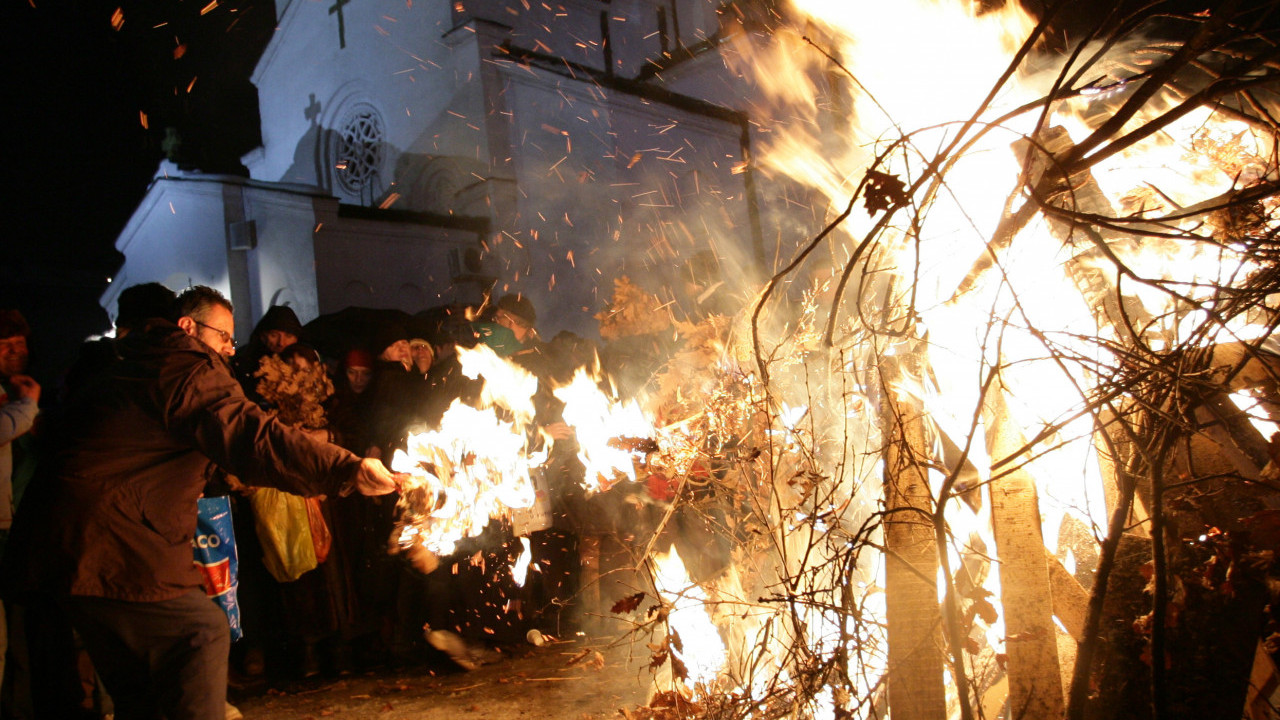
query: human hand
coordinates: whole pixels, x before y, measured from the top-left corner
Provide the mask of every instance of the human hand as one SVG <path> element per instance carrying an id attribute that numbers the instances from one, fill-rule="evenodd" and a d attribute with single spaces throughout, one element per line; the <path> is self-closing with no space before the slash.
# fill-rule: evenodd
<path id="1" fill-rule="evenodd" d="M 400 551 L 412 567 L 422 574 L 429 574 L 439 567 L 439 557 L 419 543 L 416 543 L 407 548 L 404 548 Z"/>
<path id="2" fill-rule="evenodd" d="M 574 437 L 575 432 L 571 426 L 562 421 L 558 421 L 542 426 L 542 430 L 546 436 L 553 440 L 565 440 Z"/>
<path id="3" fill-rule="evenodd" d="M 374 496 L 388 494 L 398 489 L 396 478 L 380 460 L 373 458 L 362 458 L 355 480 L 355 490 L 363 495 Z"/>
<path id="4" fill-rule="evenodd" d="M 10 376 L 9 381 L 14 393 L 18 398 L 27 399 L 38 403 L 41 392 L 41 387 L 32 377 L 20 374 Z"/>

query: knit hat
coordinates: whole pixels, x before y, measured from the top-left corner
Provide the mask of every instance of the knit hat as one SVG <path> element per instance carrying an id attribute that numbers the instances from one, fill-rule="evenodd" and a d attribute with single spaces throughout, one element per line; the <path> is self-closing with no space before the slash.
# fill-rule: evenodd
<path id="1" fill-rule="evenodd" d="M 303 327 L 293 310 L 287 306 L 271 306 L 258 323 L 255 329 L 256 334 L 261 335 L 271 331 L 283 331 L 300 338 L 304 332 Z"/>
<path id="2" fill-rule="evenodd" d="M 536 313 L 532 302 L 526 297 L 516 294 L 508 294 L 499 299 L 495 306 L 495 310 L 505 311 L 525 322 L 530 328 L 536 324 Z"/>
<path id="3" fill-rule="evenodd" d="M 367 351 L 361 348 L 353 348 L 345 356 L 343 362 L 343 366 L 347 368 L 356 367 L 371 369 L 374 367 L 374 357 Z"/>

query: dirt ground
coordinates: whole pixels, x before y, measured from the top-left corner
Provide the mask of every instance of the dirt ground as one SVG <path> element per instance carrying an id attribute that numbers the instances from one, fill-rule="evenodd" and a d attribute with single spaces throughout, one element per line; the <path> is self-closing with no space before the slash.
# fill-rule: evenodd
<path id="1" fill-rule="evenodd" d="M 248 720 L 311 720 L 328 717 L 356 720 L 454 720 L 458 718 L 538 720 L 599 720 L 622 717 L 621 709 L 638 707 L 647 701 L 651 679 L 646 648 L 642 645 L 612 644 L 608 638 L 579 639 L 554 641 L 541 647 L 527 645 L 492 654 L 481 668 L 468 672 L 455 669 L 446 661 L 395 670 L 386 669 L 365 673 L 293 683 L 282 689 L 231 690 L 230 699 Z"/>

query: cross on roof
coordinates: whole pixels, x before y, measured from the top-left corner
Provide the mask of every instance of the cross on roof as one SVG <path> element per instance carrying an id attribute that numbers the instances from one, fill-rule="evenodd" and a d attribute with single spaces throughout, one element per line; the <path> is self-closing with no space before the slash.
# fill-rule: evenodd
<path id="1" fill-rule="evenodd" d="M 341 9 L 352 0 L 335 0 L 335 4 L 328 9 L 328 14 L 337 14 L 340 44 L 340 48 L 345 48 L 345 26 L 344 17 Z"/>

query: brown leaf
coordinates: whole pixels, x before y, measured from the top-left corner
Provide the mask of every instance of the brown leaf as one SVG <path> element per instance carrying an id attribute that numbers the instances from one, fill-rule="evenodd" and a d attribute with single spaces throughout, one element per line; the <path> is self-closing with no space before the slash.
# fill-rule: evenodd
<path id="1" fill-rule="evenodd" d="M 683 652 L 683 643 L 678 632 L 674 630 L 669 630 L 669 637 L 668 641 L 671 647 L 677 652 Z"/>
<path id="2" fill-rule="evenodd" d="M 910 201 L 905 192 L 906 187 L 905 183 L 893 175 L 870 170 L 866 174 L 867 185 L 864 196 L 865 206 L 870 216 L 877 212 L 905 205 Z"/>
<path id="3" fill-rule="evenodd" d="M 688 670 L 684 663 L 675 654 L 671 654 L 670 658 L 673 676 L 682 680 L 688 680 Z"/>
<path id="4" fill-rule="evenodd" d="M 638 608 L 645 596 L 645 592 L 638 592 L 632 595 L 627 596 L 619 600 L 612 606 L 611 611 L 616 614 L 622 614 L 631 612 Z"/>
<path id="5" fill-rule="evenodd" d="M 998 619 L 999 615 L 997 610 L 991 602 L 984 598 L 975 602 L 973 606 L 974 611 L 983 621 L 989 625 L 994 624 Z"/>

